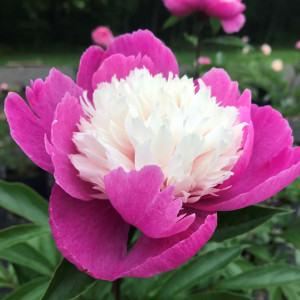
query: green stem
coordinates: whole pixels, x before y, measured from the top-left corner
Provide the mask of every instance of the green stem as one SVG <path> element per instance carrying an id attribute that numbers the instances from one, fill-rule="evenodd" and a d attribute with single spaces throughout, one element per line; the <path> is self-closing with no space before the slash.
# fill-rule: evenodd
<path id="1" fill-rule="evenodd" d="M 122 278 L 120 278 L 118 279 L 114 281 L 113 280 L 112 287 L 112 292 L 115 297 L 116 300 L 121 300 L 121 288 Z"/>

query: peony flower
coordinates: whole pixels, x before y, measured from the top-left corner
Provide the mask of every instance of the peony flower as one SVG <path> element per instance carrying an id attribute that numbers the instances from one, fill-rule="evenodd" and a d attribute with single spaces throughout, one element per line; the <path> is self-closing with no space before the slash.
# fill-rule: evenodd
<path id="1" fill-rule="evenodd" d="M 208 57 L 199 57 L 197 61 L 198 61 L 199 64 L 204 65 L 210 65 L 211 63 L 211 59 Z"/>
<path id="2" fill-rule="evenodd" d="M 279 72 L 283 70 L 283 61 L 281 59 L 278 59 L 274 60 L 271 64 L 271 69 L 276 72 Z"/>
<path id="3" fill-rule="evenodd" d="M 245 22 L 245 16 L 241 13 L 245 10 L 246 6 L 242 4 L 242 0 L 209 0 L 211 1 L 203 0 L 162 0 L 167 9 L 173 14 L 178 17 L 184 17 L 188 15 L 193 12 L 201 12 L 208 16 L 214 17 L 220 20 L 223 28 L 226 33 L 230 34 L 239 31 L 243 26 Z"/>
<path id="4" fill-rule="evenodd" d="M 245 36 L 242 37 L 242 40 L 244 43 L 248 43 L 249 41 L 249 37 L 245 35 Z"/>
<path id="5" fill-rule="evenodd" d="M 100 26 L 98 27 L 92 31 L 92 38 L 95 44 L 99 45 L 105 48 L 114 41 L 114 37 L 111 31 L 108 27 L 102 26 Z"/>
<path id="6" fill-rule="evenodd" d="M 0 86 L 0 91 L 3 92 L 8 92 L 10 87 L 9 86 L 7 83 L 1 83 Z"/>
<path id="7" fill-rule="evenodd" d="M 297 50 L 300 50 L 300 40 L 296 42 L 295 47 Z"/>
<path id="8" fill-rule="evenodd" d="M 292 148 L 293 141 L 290 128 L 280 114 L 269 106 L 259 107 L 251 104 L 251 95 L 249 89 L 239 94 L 237 82 L 232 82 L 224 70 L 214 68 L 196 81 L 185 76 L 179 78 L 177 61 L 171 51 L 148 30 L 118 36 L 105 52 L 98 46 L 91 46 L 81 57 L 76 83 L 53 68 L 45 81 L 38 79 L 26 89 L 27 103 L 15 93 L 9 93 L 5 103 L 5 110 L 11 130 L 11 135 L 29 157 L 40 167 L 54 174 L 56 183 L 53 188 L 49 208 L 51 230 L 58 248 L 65 258 L 93 277 L 108 280 L 126 276 L 147 277 L 175 269 L 196 254 L 212 235 L 216 227 L 217 219 L 216 211 L 238 209 L 263 201 L 276 193 L 295 179 L 300 171 L 300 148 Z M 127 254 L 128 233 L 131 226 L 140 230 L 141 236 Z"/>
<path id="9" fill-rule="evenodd" d="M 266 56 L 269 56 L 271 54 L 272 50 L 271 46 L 267 44 L 263 44 L 261 47 L 261 49 L 262 53 Z"/>
<path id="10" fill-rule="evenodd" d="M 250 51 L 250 47 L 248 46 L 246 46 L 242 48 L 242 53 L 244 54 L 248 54 Z"/>

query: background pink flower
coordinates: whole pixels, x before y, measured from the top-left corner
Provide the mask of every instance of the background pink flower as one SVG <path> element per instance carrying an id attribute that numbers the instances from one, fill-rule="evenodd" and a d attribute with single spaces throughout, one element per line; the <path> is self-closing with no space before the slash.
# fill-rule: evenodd
<path id="1" fill-rule="evenodd" d="M 9 85 L 6 83 L 1 83 L 0 86 L 0 91 L 5 92 L 9 91 Z"/>
<path id="2" fill-rule="evenodd" d="M 300 40 L 296 42 L 295 47 L 296 49 L 300 50 Z"/>
<path id="3" fill-rule="evenodd" d="M 171 51 L 148 31 L 139 31 L 132 34 L 126 34 L 116 38 L 106 51 L 96 46 L 89 47 L 81 59 L 76 83 L 53 68 L 45 81 L 38 79 L 26 89 L 27 103 L 15 93 L 10 93 L 5 102 L 5 110 L 11 129 L 11 135 L 29 157 L 40 167 L 54 174 L 56 182 L 52 191 L 49 208 L 51 229 L 58 248 L 63 255 L 81 270 L 96 278 L 111 280 L 125 276 L 148 277 L 176 268 L 196 254 L 212 235 L 216 227 L 218 210 L 234 210 L 263 201 L 273 195 L 294 180 L 300 172 L 300 148 L 292 148 L 293 140 L 290 127 L 278 112 L 269 107 L 259 107 L 251 104 L 251 95 L 249 89 L 240 94 L 237 82 L 232 82 L 224 70 L 213 69 L 195 82 L 185 77 L 178 79 L 178 65 Z M 168 184 L 178 172 L 182 179 L 181 169 L 163 167 L 172 150 L 166 126 L 158 127 L 160 114 L 147 118 L 150 111 L 146 96 L 155 90 L 155 84 L 166 89 L 162 100 L 177 99 L 174 95 L 183 91 L 182 106 L 191 102 L 190 117 L 204 102 L 219 112 L 210 116 L 221 121 L 223 115 L 232 115 L 232 122 L 228 125 L 233 131 L 228 136 L 222 126 L 206 133 L 210 139 L 204 144 L 193 134 L 188 134 L 177 149 L 178 155 L 174 162 L 185 166 L 183 180 L 178 184 Z M 216 142 L 222 142 L 233 137 L 237 135 L 220 156 L 216 166 L 222 168 L 206 177 L 200 177 L 210 170 L 216 155 L 209 156 L 211 151 L 204 152 L 204 156 L 196 152 Z M 197 115 L 184 123 L 188 128 L 188 132 L 217 124 Z M 127 242 L 130 225 L 137 228 L 143 233 L 128 254 Z M 153 134 L 141 119 L 135 118 L 142 111 L 145 122 L 155 130 L 159 143 L 149 144 L 148 140 Z M 192 190 L 189 172 L 196 172 L 204 186 Z M 216 173 L 227 178 L 214 185 L 210 185 Z M 141 100 L 127 111 L 126 103 L 132 98 Z M 124 134 L 126 127 L 136 138 L 129 143 Z M 98 140 L 100 131 L 93 133 L 95 124 L 101 127 L 104 140 Z M 163 102 L 170 105 L 170 112 L 176 112 L 178 105 L 171 102 Z M 141 168 L 131 167 L 132 162 L 141 162 Z M 173 123 L 177 133 L 181 131 L 178 121 Z M 182 186 L 189 187 L 189 193 L 182 193 Z M 234 153 L 233 157 L 225 158 L 228 152 Z M 193 101 L 199 97 L 207 102 Z M 164 109 L 157 104 L 152 109 Z M 128 118 L 128 112 L 132 113 L 133 119 Z M 188 160 L 194 157 L 193 164 Z M 156 83 L 148 85 L 149 80 Z M 144 164 L 145 160 L 154 162 Z M 120 167 L 121 162 L 127 167 Z M 213 137 L 221 135 L 222 139 Z"/>
<path id="4" fill-rule="evenodd" d="M 274 60 L 271 64 L 271 69 L 276 72 L 279 72 L 283 70 L 283 61 L 281 59 L 278 59 Z"/>
<path id="5" fill-rule="evenodd" d="M 95 44 L 99 45 L 106 48 L 107 46 L 113 42 L 114 38 L 114 37 L 111 31 L 108 27 L 102 26 L 100 26 L 98 27 L 92 31 L 92 38 Z"/>
<path id="6" fill-rule="evenodd" d="M 249 41 L 249 37 L 245 35 L 245 36 L 242 37 L 242 41 L 246 43 L 250 42 Z"/>
<path id="7" fill-rule="evenodd" d="M 198 63 L 202 65 L 210 65 L 211 63 L 211 59 L 208 57 L 199 57 L 198 59 Z"/>
<path id="8" fill-rule="evenodd" d="M 264 55 L 269 56 L 271 54 L 272 50 L 271 46 L 267 44 L 264 44 L 261 46 L 261 50 Z"/>
<path id="9" fill-rule="evenodd" d="M 184 17 L 188 15 L 193 12 L 200 12 L 204 13 L 209 16 L 215 17 L 221 21 L 224 31 L 229 34 L 239 31 L 243 26 L 245 22 L 245 16 L 241 13 L 245 10 L 246 6 L 242 4 L 242 0 L 209 0 L 211 1 L 203 0 L 163 0 L 164 4 L 170 12 L 176 16 L 180 17 Z"/>

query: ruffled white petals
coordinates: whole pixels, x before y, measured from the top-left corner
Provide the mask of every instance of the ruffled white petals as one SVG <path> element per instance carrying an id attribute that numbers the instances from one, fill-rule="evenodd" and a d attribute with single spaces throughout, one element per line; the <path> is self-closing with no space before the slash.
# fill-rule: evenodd
<path id="1" fill-rule="evenodd" d="M 100 83 L 93 96 L 93 106 L 87 99 L 85 94 L 81 102 L 86 116 L 78 125 L 79 132 L 74 133 L 73 140 L 80 154 L 70 156 L 72 162 L 79 172 L 81 178 L 94 184 L 95 188 L 105 193 L 103 178 L 107 173 L 119 167 L 123 167 L 127 171 L 134 169 L 139 170 L 146 165 L 158 165 L 162 170 L 165 176 L 162 189 L 172 184 L 175 188 L 174 195 L 186 202 L 196 202 L 203 196 L 209 194 L 213 195 L 219 191 L 218 186 L 232 175 L 231 171 L 241 154 L 241 145 L 244 125 L 239 122 L 238 110 L 234 107 L 223 107 L 216 103 L 216 99 L 211 96 L 210 88 L 199 80 L 200 89 L 196 94 L 193 80 L 186 77 L 181 78 L 175 77 L 170 73 L 168 79 L 163 78 L 161 74 L 152 76 L 147 69 L 134 69 L 127 78 L 118 80 L 114 77 L 110 83 Z"/>

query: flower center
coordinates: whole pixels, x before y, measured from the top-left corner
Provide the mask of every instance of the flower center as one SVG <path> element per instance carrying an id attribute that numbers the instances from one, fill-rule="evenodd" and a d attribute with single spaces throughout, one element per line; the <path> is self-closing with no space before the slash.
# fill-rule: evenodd
<path id="1" fill-rule="evenodd" d="M 185 202 L 194 202 L 206 195 L 213 195 L 219 190 L 218 186 L 232 175 L 231 171 L 241 154 L 241 147 L 244 125 L 239 122 L 238 110 L 234 106 L 222 107 L 211 94 L 209 88 L 199 79 L 200 89 L 196 94 L 193 79 L 185 77 L 179 78 L 170 73 L 168 79 L 163 78 L 161 74 L 152 76 L 147 69 L 134 69 L 127 78 L 119 80 L 114 77 L 110 83 L 103 83 L 99 84 L 93 95 L 93 105 L 87 100 L 86 93 L 81 101 L 86 117 L 81 119 L 78 125 L 79 132 L 74 133 L 73 140 L 77 147 L 79 153 L 70 156 L 72 163 L 79 172 L 79 176 L 84 180 L 92 183 L 96 189 L 104 193 L 95 197 L 105 197 L 105 188 L 103 179 L 106 174 L 119 167 L 123 167 L 125 171 L 138 170 L 147 165 L 158 165 L 164 173 L 164 180 L 162 188 L 173 184 L 175 188 L 174 197 L 181 198 Z"/>

